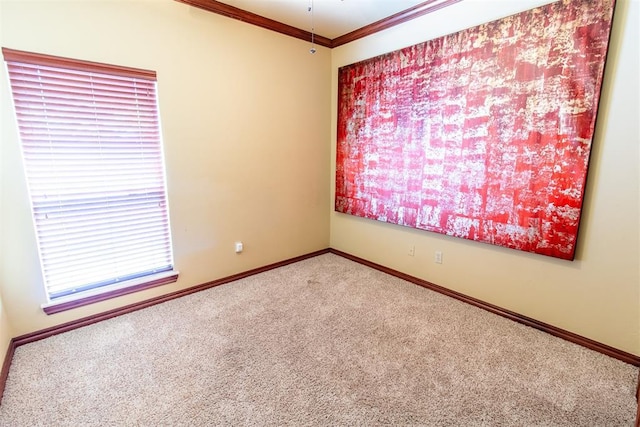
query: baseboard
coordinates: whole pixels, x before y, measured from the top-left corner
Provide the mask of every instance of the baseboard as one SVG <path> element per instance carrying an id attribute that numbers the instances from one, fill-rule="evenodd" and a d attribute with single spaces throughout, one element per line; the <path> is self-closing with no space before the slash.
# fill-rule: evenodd
<path id="1" fill-rule="evenodd" d="M 55 326 L 16 337 L 11 340 L 0 373 L 0 403 L 2 398 L 14 352 L 18 346 L 50 337 L 62 333 L 168 301 L 224 284 L 327 253 L 332 253 L 423 287 L 459 300 L 501 316 L 550 334 L 633 365 L 640 366 L 640 357 L 559 328 L 485 302 L 480 300 L 375 263 L 335 249 L 328 248 L 271 264 L 167 294 Z M 636 427 L 640 427 L 640 377 L 639 375 L 637 396 L 639 406 Z"/>
<path id="2" fill-rule="evenodd" d="M 142 301 L 72 321 L 16 337 L 12 339 L 6 354 L 0 375 L 0 403 L 4 391 L 15 348 L 25 344 L 40 340 L 102 321 L 165 302 L 214 287 L 238 280 L 310 258 L 330 252 L 327 248 L 250 270 L 201 284 L 181 290 Z"/>
<path id="3" fill-rule="evenodd" d="M 398 271 L 364 259 L 332 248 L 329 252 L 415 284 L 472 305 L 517 322 L 534 328 L 571 342 L 633 365 L 640 368 L 640 357 L 562 329 L 497 306 L 432 283 Z M 637 408 L 635 427 L 640 427 L 640 372 L 639 372 L 636 392 Z"/>
<path id="4" fill-rule="evenodd" d="M 15 340 L 11 338 L 3 363 L 2 368 L 0 371 L 0 402 L 2 401 L 2 397 L 4 393 L 5 387 L 9 372 L 10 367 L 16 347 Z"/>
<path id="5" fill-rule="evenodd" d="M 334 249 L 330 249 L 330 252 L 356 262 L 434 291 L 448 296 L 509 319 L 534 328 L 614 358 L 633 365 L 640 367 L 640 357 L 593 340 L 534 319 L 480 300 L 432 283 L 347 253 Z"/>

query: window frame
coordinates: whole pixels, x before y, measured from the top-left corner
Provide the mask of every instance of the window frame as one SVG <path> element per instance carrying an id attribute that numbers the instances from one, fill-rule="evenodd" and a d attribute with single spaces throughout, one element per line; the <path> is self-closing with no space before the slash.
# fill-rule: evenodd
<path id="1" fill-rule="evenodd" d="M 153 96 L 157 115 L 157 130 L 159 141 L 160 160 L 162 171 L 162 187 L 165 204 L 163 208 L 166 215 L 166 229 L 169 241 L 167 246 L 170 263 L 169 268 L 138 277 L 134 277 L 104 285 L 97 285 L 89 289 L 80 291 L 67 295 L 52 298 L 44 275 L 40 245 L 31 190 L 29 189 L 30 212 L 32 216 L 34 229 L 38 243 L 38 253 L 41 265 L 42 284 L 48 301 L 40 306 L 46 314 L 52 314 L 64 311 L 159 286 L 176 282 L 179 276 L 179 272 L 175 268 L 168 201 L 166 175 L 166 168 L 164 160 L 162 137 L 157 91 L 157 86 Z M 157 84 L 156 72 L 147 70 L 55 56 L 16 50 L 3 47 L 2 52 L 5 63 L 5 68 L 9 71 L 10 63 L 24 63 L 38 66 L 79 71 L 83 72 L 107 74 L 115 76 L 149 80 Z M 13 98 L 13 83 L 9 76 L 8 80 L 17 128 L 21 132 L 17 119 L 18 109 Z M 25 176 L 29 185 L 25 156 L 22 146 L 23 142 L 22 135 L 19 134 L 22 158 L 25 165 Z"/>

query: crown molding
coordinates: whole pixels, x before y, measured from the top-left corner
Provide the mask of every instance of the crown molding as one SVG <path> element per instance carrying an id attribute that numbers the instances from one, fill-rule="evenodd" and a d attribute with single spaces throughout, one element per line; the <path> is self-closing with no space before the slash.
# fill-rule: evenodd
<path id="1" fill-rule="evenodd" d="M 429 0 L 410 8 L 380 20 L 361 28 L 333 39 L 331 45 L 332 48 L 340 46 L 356 40 L 376 33 L 403 23 L 408 21 L 444 8 L 459 2 L 463 0 L 447 0 L 440 2 L 437 0 Z"/>
<path id="2" fill-rule="evenodd" d="M 333 39 L 316 34 L 313 35 L 314 43 L 318 45 L 330 48 L 334 48 L 373 34 L 435 11 L 439 10 L 459 2 L 463 0 L 428 0 L 415 6 Z M 244 22 L 292 37 L 311 42 L 312 38 L 311 32 L 297 28 L 221 2 L 216 0 L 175 0 L 175 1 Z"/>
<path id="3" fill-rule="evenodd" d="M 312 34 L 308 31 L 303 30 L 262 16 L 236 7 L 225 4 L 215 0 L 174 0 L 176 1 L 211 12 L 267 29 L 292 37 L 311 42 Z M 332 40 L 314 33 L 314 43 L 321 46 L 327 47 L 331 47 Z"/>

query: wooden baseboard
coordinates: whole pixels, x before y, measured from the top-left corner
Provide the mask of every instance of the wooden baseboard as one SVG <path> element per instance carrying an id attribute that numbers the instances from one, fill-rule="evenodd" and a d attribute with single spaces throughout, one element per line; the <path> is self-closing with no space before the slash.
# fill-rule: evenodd
<path id="1" fill-rule="evenodd" d="M 448 296 L 509 319 L 545 332 L 563 339 L 625 362 L 640 367 L 640 357 L 562 329 L 480 300 L 432 283 L 364 259 L 335 249 L 330 249 L 331 253 L 335 254 L 399 278 Z"/>
<path id="2" fill-rule="evenodd" d="M 559 328 L 485 302 L 480 300 L 398 271 L 332 248 L 329 252 L 359 263 L 434 291 L 456 299 L 517 322 L 534 328 L 617 359 L 635 366 L 640 366 L 640 357 Z M 637 413 L 635 427 L 640 427 L 640 371 L 639 373 L 636 393 L 637 405 Z"/>
<path id="3" fill-rule="evenodd" d="M 313 257 L 327 253 L 332 253 L 426 288 L 462 301 L 520 323 L 529 326 L 590 349 L 604 354 L 635 366 L 640 366 L 640 357 L 634 355 L 556 327 L 499 307 L 392 269 L 335 249 L 328 248 L 275 263 L 198 285 L 185 289 L 76 320 L 13 338 L 10 342 L 0 373 L 0 403 L 2 398 L 14 352 L 18 346 L 39 340 L 125 314 L 197 292 L 241 279 Z M 636 427 L 640 427 L 640 376 L 639 374 L 637 395 L 639 406 Z"/>
<path id="4" fill-rule="evenodd" d="M 19 336 L 12 339 L 6 354 L 0 375 L 0 403 L 5 388 L 9 370 L 15 349 L 19 346 L 96 323 L 102 321 L 168 301 L 254 275 L 320 255 L 330 252 L 327 248 L 250 270 L 201 284 L 171 293 L 135 303 L 65 323 Z"/>
<path id="5" fill-rule="evenodd" d="M 15 350 L 16 346 L 15 339 L 11 339 L 3 362 L 2 368 L 0 371 L 0 402 L 2 401 L 2 397 L 4 393 L 5 387 L 9 372 L 10 367 Z"/>

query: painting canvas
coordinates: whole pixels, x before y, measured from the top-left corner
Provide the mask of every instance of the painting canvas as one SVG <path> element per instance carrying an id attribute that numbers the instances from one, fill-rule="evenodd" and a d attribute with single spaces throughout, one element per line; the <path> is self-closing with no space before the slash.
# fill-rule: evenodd
<path id="1" fill-rule="evenodd" d="M 335 210 L 339 212 L 565 259 L 574 259 L 588 166 L 614 9 L 614 0 L 563 0 L 338 69 L 338 109 Z"/>

